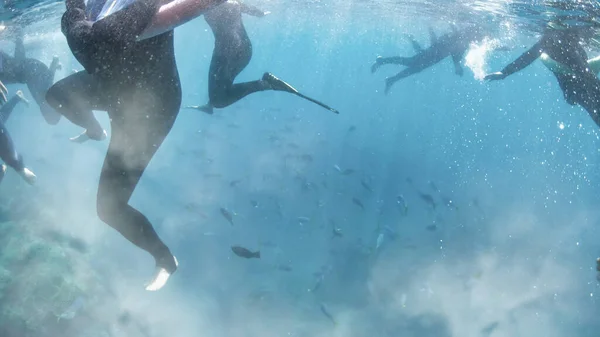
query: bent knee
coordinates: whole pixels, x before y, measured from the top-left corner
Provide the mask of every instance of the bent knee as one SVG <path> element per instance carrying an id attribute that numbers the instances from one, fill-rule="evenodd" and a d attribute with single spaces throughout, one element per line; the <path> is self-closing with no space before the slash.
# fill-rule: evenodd
<path id="1" fill-rule="evenodd" d="M 100 218 L 100 220 L 112 226 L 115 221 L 123 211 L 127 204 L 125 202 L 124 204 L 110 198 L 103 197 L 99 194 L 97 200 L 96 208 L 98 217 Z"/>
<path id="2" fill-rule="evenodd" d="M 49 103 L 43 103 L 40 107 L 40 109 L 44 118 L 48 124 L 53 125 L 54 125 L 58 124 L 61 118 L 61 114 L 60 114 L 51 107 L 50 108 Z"/>
<path id="3" fill-rule="evenodd" d="M 45 100 L 52 108 L 57 109 L 61 106 L 61 100 L 60 89 L 55 86 L 51 86 L 46 93 L 45 98 Z"/>

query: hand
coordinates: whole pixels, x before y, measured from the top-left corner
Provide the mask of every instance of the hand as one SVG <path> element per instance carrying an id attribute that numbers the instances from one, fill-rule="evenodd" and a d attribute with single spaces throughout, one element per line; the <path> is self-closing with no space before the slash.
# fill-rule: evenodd
<path id="1" fill-rule="evenodd" d="M 501 80 L 505 78 L 507 76 L 501 72 L 496 72 L 486 75 L 484 78 L 484 80 L 489 81 L 497 80 Z"/>

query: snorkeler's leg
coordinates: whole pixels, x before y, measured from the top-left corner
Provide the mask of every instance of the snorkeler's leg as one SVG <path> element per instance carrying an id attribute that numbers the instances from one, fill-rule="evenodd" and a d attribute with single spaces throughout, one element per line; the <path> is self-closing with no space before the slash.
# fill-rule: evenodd
<path id="1" fill-rule="evenodd" d="M 386 78 L 385 94 L 388 94 L 392 86 L 398 81 L 421 71 L 423 69 L 421 69 L 414 67 L 409 67 L 400 72 L 396 75 Z"/>
<path id="2" fill-rule="evenodd" d="M 12 98 L 5 104 L 0 108 L 0 122 L 4 124 L 6 123 L 16 105 L 21 102 L 28 104 L 28 100 L 23 95 L 22 91 L 18 90 Z"/>
<path id="3" fill-rule="evenodd" d="M 376 59 L 375 63 L 372 65 L 371 70 L 372 73 L 376 72 L 382 65 L 393 64 L 401 65 L 410 66 L 412 59 L 412 57 L 385 57 L 378 56 Z"/>
<path id="4" fill-rule="evenodd" d="M 35 174 L 32 171 L 25 167 L 22 156 L 16 151 L 14 144 L 10 135 L 4 124 L 5 123 L 0 123 L 0 157 L 4 162 L 7 165 L 15 170 L 25 181 L 31 185 L 35 184 L 36 178 Z M 1 171 L 6 171 L 3 167 Z"/>
<path id="5" fill-rule="evenodd" d="M 137 106 L 118 111 L 109 112 L 111 120 L 111 136 L 110 143 L 101 174 L 98 191 L 97 206 L 98 215 L 102 221 L 112 227 L 133 244 L 146 251 L 154 257 L 158 269 L 155 278 L 146 290 L 158 290 L 167 282 L 168 276 L 177 270 L 177 261 L 168 248 L 159 237 L 147 217 L 131 206 L 128 203 L 145 169 L 171 129 L 179 110 L 179 105 L 172 101 L 178 97 L 170 96 L 170 102 L 165 102 L 171 107 L 167 108 L 158 99 L 147 94 L 140 94 L 136 99 Z M 144 106 L 140 106 L 140 101 L 145 101 Z"/>
<path id="6" fill-rule="evenodd" d="M 82 142 L 89 139 L 98 140 L 102 140 L 106 138 L 106 133 L 95 117 L 92 111 L 94 109 L 99 109 L 106 110 L 107 106 L 106 101 L 106 94 L 100 89 L 100 85 L 96 79 L 84 71 L 81 71 L 65 78 L 54 84 L 48 91 L 46 95 L 46 100 L 50 106 L 73 123 L 87 130 L 79 136 L 71 139 L 76 142 Z"/>
<path id="7" fill-rule="evenodd" d="M 54 77 L 54 72 L 50 70 L 47 66 L 40 61 L 35 59 L 27 59 L 23 62 L 24 66 L 24 75 L 27 86 L 36 103 L 39 105 L 42 115 L 48 124 L 55 125 L 61 120 L 61 114 L 56 111 L 50 106 L 46 100 L 46 94 L 53 83 Z"/>

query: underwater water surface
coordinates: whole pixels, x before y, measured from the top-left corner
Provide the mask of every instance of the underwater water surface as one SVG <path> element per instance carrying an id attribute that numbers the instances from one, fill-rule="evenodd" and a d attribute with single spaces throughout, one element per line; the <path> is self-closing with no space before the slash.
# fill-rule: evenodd
<path id="1" fill-rule="evenodd" d="M 279 337 L 284 336 L 389 337 L 597 337 L 600 328 L 596 260 L 599 254 L 600 137 L 598 127 L 582 108 L 567 104 L 554 77 L 540 61 L 501 82 L 484 82 L 483 75 L 499 70 L 535 43 L 545 23 L 556 17 L 595 17 L 600 8 L 597 2 L 545 1 L 317 1 L 251 0 L 246 1 L 272 13 L 263 18 L 243 17 L 253 45 L 253 59 L 236 81 L 255 80 L 268 70 L 299 90 L 340 110 L 339 116 L 293 95 L 277 92 L 257 93 L 211 115 L 183 107 L 207 102 L 207 78 L 215 38 L 202 17 L 175 29 L 176 56 L 183 90 L 182 109 L 173 128 L 146 171 L 130 203 L 146 215 L 179 260 L 179 268 L 162 291 L 148 292 L 143 289 L 153 270 L 153 258 L 125 240 L 96 216 L 96 189 L 108 142 L 72 143 L 68 141 L 82 130 L 64 119 L 57 126 L 46 125 L 34 103 L 16 108 L 7 126 L 19 150 L 38 177 L 37 186 L 28 186 L 10 169 L 0 187 L 0 337 L 101 336 L 156 337 L 168 336 Z M 0 48 L 11 55 L 14 45 L 10 27 L 22 26 L 27 55 L 48 64 L 56 54 L 62 64 L 55 81 L 83 69 L 73 57 L 59 28 L 64 2 L 13 2 L 4 2 L 3 23 L 8 27 Z M 451 58 L 395 84 L 386 96 L 384 79 L 402 69 L 391 64 L 371 73 L 376 56 L 414 55 L 408 34 L 428 47 L 430 26 L 440 36 L 465 23 L 487 24 L 491 31 L 485 40 L 472 44 L 463 60 L 464 76 L 456 76 Z M 261 253 L 260 259 L 243 259 L 231 252 L 236 244 Z M 95 112 L 111 137 L 107 113 Z M 26 85 L 8 85 L 10 95 L 20 89 L 30 98 Z M 591 58 L 600 54 L 594 44 L 587 49 Z M 223 216 L 221 208 L 231 213 L 231 222 Z"/>

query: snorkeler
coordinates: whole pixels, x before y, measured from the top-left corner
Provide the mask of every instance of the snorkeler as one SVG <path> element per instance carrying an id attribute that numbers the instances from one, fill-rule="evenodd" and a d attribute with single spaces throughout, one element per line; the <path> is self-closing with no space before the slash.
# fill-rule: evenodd
<path id="1" fill-rule="evenodd" d="M 52 109 L 45 100 L 45 96 L 47 91 L 53 83 L 56 70 L 61 68 L 58 58 L 54 57 L 50 66 L 47 66 L 37 59 L 26 58 L 26 54 L 22 35 L 18 32 L 15 44 L 14 57 L 0 51 L 0 80 L 7 84 L 20 83 L 26 84 L 32 96 L 37 103 L 44 118 L 48 124 L 56 125 L 59 122 L 61 115 Z"/>
<path id="2" fill-rule="evenodd" d="M 461 64 L 465 54 L 471 43 L 481 40 L 486 36 L 480 27 L 469 27 L 459 30 L 452 26 L 453 32 L 437 37 L 434 31 L 430 27 L 429 31 L 431 44 L 428 48 L 423 49 L 419 43 L 411 37 L 409 38 L 416 53 L 413 57 L 383 57 L 379 56 L 371 68 L 372 73 L 376 72 L 382 65 L 393 64 L 403 65 L 407 67 L 397 74 L 386 79 L 385 93 L 387 94 L 391 88 L 397 81 L 420 72 L 440 62 L 447 57 L 451 57 L 453 61 L 456 75 L 462 76 L 464 71 Z"/>
<path id="3" fill-rule="evenodd" d="M 99 218 L 135 245 L 151 254 L 155 259 L 157 271 L 146 290 L 154 291 L 163 287 L 179 265 L 169 249 L 158 236 L 149 220 L 140 212 L 128 204 L 133 192 L 150 161 L 170 131 L 178 115 L 181 101 L 181 87 L 175 58 L 173 34 L 172 29 L 144 40 L 137 39 L 151 23 L 162 0 L 139 0 L 118 11 L 99 20 L 100 11 L 86 12 L 85 0 L 67 0 L 61 26 L 71 51 L 85 69 L 59 81 L 49 89 L 46 98 L 50 105 L 72 122 L 86 130 L 81 137 L 97 140 L 103 140 L 107 135 L 94 116 L 92 110 L 104 110 L 108 112 L 111 125 L 111 138 L 101 173 L 97 198 L 97 211 Z M 196 0 L 206 8 L 218 4 L 221 0 Z"/>
<path id="4" fill-rule="evenodd" d="M 29 103 L 25 98 L 21 91 L 17 91 L 15 95 L 0 108 L 0 158 L 5 163 L 0 166 L 0 181 L 4 178 L 7 168 L 7 166 L 13 168 L 25 181 L 31 185 L 35 184 L 36 176 L 30 169 L 26 168 L 22 157 L 16 150 L 12 139 L 5 125 L 13 110 L 18 103 L 22 102 L 28 105 Z"/>
<path id="5" fill-rule="evenodd" d="M 236 0 L 228 0 L 204 14 L 205 19 L 214 34 L 215 43 L 209 71 L 209 102 L 202 106 L 190 106 L 186 108 L 197 109 L 209 114 L 213 114 L 213 108 L 224 108 L 233 104 L 252 93 L 271 90 L 288 92 L 309 100 L 335 113 L 339 112 L 321 103 L 303 95 L 290 85 L 269 73 L 264 73 L 262 79 L 243 83 L 234 83 L 235 78 L 242 72 L 249 63 L 252 57 L 252 44 L 243 24 L 242 13 L 258 17 L 264 17 L 270 13 Z"/>
<path id="6" fill-rule="evenodd" d="M 573 105 L 578 104 L 584 108 L 599 127 L 600 125 L 600 81 L 596 76 L 598 69 L 597 59 L 588 60 L 587 54 L 581 43 L 592 36 L 593 30 L 588 27 L 572 27 L 568 28 L 556 23 L 554 27 L 563 28 L 559 29 L 550 27 L 546 29 L 540 40 L 532 47 L 513 62 L 505 67 L 502 71 L 487 75 L 484 80 L 500 80 L 527 67 L 540 57 L 546 67 L 551 70 L 556 77 L 565 99 L 568 104 Z"/>

